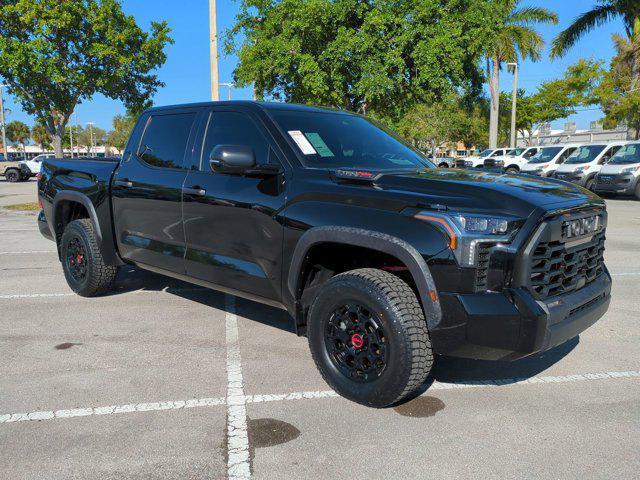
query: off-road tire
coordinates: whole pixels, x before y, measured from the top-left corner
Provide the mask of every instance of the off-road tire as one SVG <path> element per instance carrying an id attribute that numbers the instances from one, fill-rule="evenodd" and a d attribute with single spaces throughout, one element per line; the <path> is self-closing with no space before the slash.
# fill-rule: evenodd
<path id="1" fill-rule="evenodd" d="M 333 277 L 325 283 L 314 300 L 308 315 L 307 333 L 310 350 L 315 363 L 326 382 L 339 394 L 353 401 L 370 407 L 381 408 L 393 405 L 414 393 L 426 380 L 433 364 L 433 355 L 424 313 L 413 291 L 406 282 L 391 273 L 371 268 L 348 271 Z M 333 311 L 345 302 L 362 302 L 382 325 L 389 346 L 388 361 L 380 376 L 366 383 L 361 383 L 349 378 L 338 369 L 331 357 L 326 345 L 325 331 Z"/>
<path id="2" fill-rule="evenodd" d="M 12 183 L 16 183 L 20 181 L 21 176 L 19 170 L 18 170 L 14 168 L 10 168 L 12 169 L 7 169 L 5 172 L 5 178 L 8 182 Z"/>
<path id="3" fill-rule="evenodd" d="M 61 260 L 66 280 L 70 288 L 80 296 L 91 297 L 104 293 L 112 288 L 118 270 L 116 266 L 106 265 L 99 249 L 91 219 L 79 219 L 71 222 L 66 226 L 60 242 Z M 71 272 L 68 257 L 68 250 L 70 243 L 73 239 L 77 239 L 84 248 L 86 259 L 86 276 L 80 280 L 76 279 Z"/>

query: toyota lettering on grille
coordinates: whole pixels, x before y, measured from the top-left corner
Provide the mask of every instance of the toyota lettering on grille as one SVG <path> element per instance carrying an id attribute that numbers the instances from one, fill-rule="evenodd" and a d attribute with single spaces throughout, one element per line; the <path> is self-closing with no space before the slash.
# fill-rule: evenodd
<path id="1" fill-rule="evenodd" d="M 573 238 L 595 233 L 599 231 L 603 226 L 602 217 L 599 215 L 592 216 L 576 219 L 563 222 L 562 234 L 564 238 Z"/>

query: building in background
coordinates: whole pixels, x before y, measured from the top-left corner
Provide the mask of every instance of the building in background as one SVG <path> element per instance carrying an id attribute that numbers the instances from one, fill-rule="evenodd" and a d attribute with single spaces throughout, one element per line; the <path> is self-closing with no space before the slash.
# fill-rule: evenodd
<path id="1" fill-rule="evenodd" d="M 523 147 L 528 146 L 562 144 L 563 143 L 582 143 L 599 142 L 622 141 L 634 139 L 632 133 L 625 124 L 620 124 L 616 129 L 605 130 L 600 122 L 593 121 L 588 130 L 577 130 L 575 122 L 566 122 L 563 130 L 552 130 L 549 124 L 544 125 L 534 132 L 530 142 L 528 138 L 519 135 L 518 140 L 518 146 Z"/>

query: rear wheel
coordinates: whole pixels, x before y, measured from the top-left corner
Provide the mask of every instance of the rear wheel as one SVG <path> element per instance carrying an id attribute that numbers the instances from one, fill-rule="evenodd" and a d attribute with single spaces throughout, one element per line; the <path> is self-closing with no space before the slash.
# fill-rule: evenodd
<path id="1" fill-rule="evenodd" d="M 5 177 L 8 182 L 15 183 L 19 181 L 20 181 L 20 172 L 16 169 L 8 169 L 5 173 Z"/>
<path id="2" fill-rule="evenodd" d="M 346 398 L 365 405 L 378 408 L 389 406 L 412 394 L 424 383 L 430 371 L 433 361 L 431 346 L 423 311 L 413 291 L 403 280 L 390 273 L 375 269 L 358 269 L 335 276 L 322 287 L 309 312 L 307 333 L 309 344 L 313 358 L 322 376 L 333 389 Z"/>
<path id="3" fill-rule="evenodd" d="M 60 245 L 61 253 L 61 259 L 66 280 L 71 289 L 79 295 L 87 297 L 91 297 L 107 291 L 112 287 L 117 273 L 117 267 L 106 265 L 98 246 L 92 223 L 89 219 L 79 219 L 71 222 L 67 225 L 62 236 Z"/>

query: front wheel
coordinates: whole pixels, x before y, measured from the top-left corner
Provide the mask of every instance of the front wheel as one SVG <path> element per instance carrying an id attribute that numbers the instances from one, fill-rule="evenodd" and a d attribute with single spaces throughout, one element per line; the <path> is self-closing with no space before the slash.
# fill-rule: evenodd
<path id="1" fill-rule="evenodd" d="M 640 200 L 640 181 L 638 181 L 638 182 L 635 189 L 635 195 L 636 199 Z"/>
<path id="2" fill-rule="evenodd" d="M 87 297 L 92 297 L 109 290 L 112 286 L 117 273 L 117 267 L 106 265 L 98 246 L 92 223 L 89 219 L 79 219 L 71 222 L 67 225 L 62 236 L 60 245 L 61 259 L 66 280 L 70 288 L 79 295 Z"/>
<path id="3" fill-rule="evenodd" d="M 593 178 L 586 181 L 585 188 L 588 190 L 593 191 L 594 178 L 593 180 Z"/>
<path id="4" fill-rule="evenodd" d="M 510 167 L 505 170 L 505 173 L 510 174 L 517 174 L 519 173 L 519 169 L 515 167 Z"/>
<path id="5" fill-rule="evenodd" d="M 441 163 L 437 166 L 439 166 L 439 168 L 449 168 L 449 165 L 446 163 Z"/>
<path id="6" fill-rule="evenodd" d="M 20 181 L 20 173 L 18 170 L 14 169 L 10 169 L 5 172 L 5 177 L 8 182 L 13 183 Z"/>
<path id="7" fill-rule="evenodd" d="M 415 392 L 426 380 L 433 362 L 433 356 L 425 318 L 421 307 L 413 291 L 405 281 L 390 273 L 376 269 L 367 268 L 350 271 L 333 277 L 322 288 L 310 308 L 307 330 L 309 344 L 313 359 L 326 382 L 339 394 L 355 402 L 378 408 L 390 406 Z"/>

